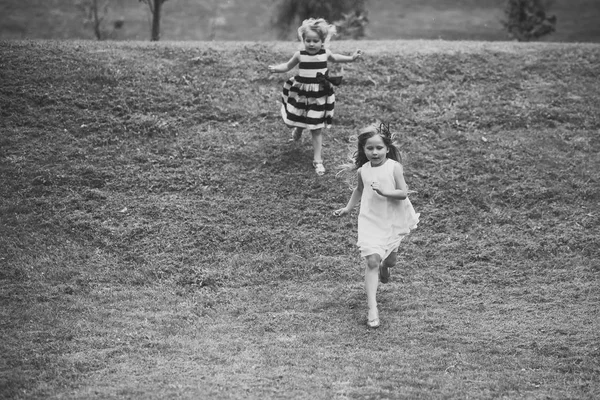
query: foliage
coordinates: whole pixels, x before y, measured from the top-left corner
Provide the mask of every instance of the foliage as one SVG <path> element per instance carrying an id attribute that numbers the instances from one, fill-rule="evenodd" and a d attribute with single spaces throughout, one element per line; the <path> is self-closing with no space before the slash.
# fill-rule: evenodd
<path id="1" fill-rule="evenodd" d="M 370 21 L 367 34 L 372 39 L 428 39 L 506 41 L 507 34 L 500 21 L 505 0 L 409 0 L 400 2 L 392 0 L 366 2 Z M 161 20 L 161 40 L 181 40 L 200 41 L 212 39 L 219 40 L 271 41 L 278 36 L 269 21 L 273 13 L 274 0 L 235 0 L 219 1 L 219 10 L 210 7 L 218 0 L 179 0 L 167 2 Z M 87 39 L 93 37 L 92 31 L 81 23 L 81 11 L 72 5 L 75 1 L 4 0 L 0 2 L 0 38 L 5 40 L 18 39 Z M 551 12 L 560 18 L 560 28 L 551 35 L 540 38 L 540 41 L 567 42 L 600 42 L 600 32 L 597 28 L 600 17 L 600 8 L 597 0 L 554 0 Z M 149 35 L 150 12 L 137 1 L 111 2 L 111 13 L 117 14 L 128 28 L 113 32 L 110 40 L 145 40 Z M 289 39 L 296 39 L 288 28 Z"/>
<path id="2" fill-rule="evenodd" d="M 505 13 L 506 19 L 502 21 L 503 25 L 508 32 L 510 36 L 520 41 L 525 41 L 534 40 L 551 33 L 555 31 L 556 23 L 556 16 L 546 16 L 546 10 L 550 2 L 546 0 L 507 0 L 505 8 Z"/>
<path id="3" fill-rule="evenodd" d="M 330 22 L 342 21 L 342 26 L 348 27 L 350 35 L 360 33 L 360 27 L 356 28 L 356 22 L 360 25 L 367 22 L 365 17 L 363 17 L 365 10 L 365 0 L 280 0 L 275 10 L 275 14 L 273 18 L 273 23 L 275 27 L 279 32 L 280 39 L 289 37 L 290 28 L 296 35 L 294 27 L 300 26 L 301 21 L 310 18 L 323 18 Z"/>
<path id="4" fill-rule="evenodd" d="M 366 37 L 366 28 L 369 22 L 365 12 L 356 11 L 352 13 L 344 13 L 341 19 L 334 21 L 337 32 L 336 39 L 352 39 L 357 40 Z"/>
<path id="5" fill-rule="evenodd" d="M 600 261 L 600 146 L 599 45 L 423 41 L 363 41 L 364 59 L 345 65 L 344 82 L 336 91 L 335 127 L 325 133 L 324 157 L 329 173 L 319 178 L 312 171 L 310 137 L 291 145 L 277 109 L 285 75 L 266 74 L 265 65 L 289 57 L 289 43 L 49 41 L 0 41 L 0 299 L 2 303 L 0 399 L 366 399 L 370 398 L 451 399 L 477 398 L 596 399 L 600 393 Z M 332 211 L 345 204 L 351 191 L 335 173 L 347 161 L 357 130 L 378 118 L 390 121 L 402 144 L 407 182 L 417 192 L 411 199 L 422 220 L 418 227 L 404 242 L 390 283 L 379 288 L 381 326 L 378 331 L 367 331 L 362 259 L 356 253 L 356 217 L 333 218 Z M 356 41 L 333 42 L 338 52 L 352 52 Z"/>
<path id="6" fill-rule="evenodd" d="M 123 21 L 121 20 L 114 21 L 112 27 L 110 27 L 106 20 L 109 10 L 110 0 L 105 0 L 100 3 L 100 0 L 78 0 L 76 4 L 84 15 L 84 26 L 91 26 L 97 40 L 105 39 L 116 29 L 120 29 L 123 25 Z"/>

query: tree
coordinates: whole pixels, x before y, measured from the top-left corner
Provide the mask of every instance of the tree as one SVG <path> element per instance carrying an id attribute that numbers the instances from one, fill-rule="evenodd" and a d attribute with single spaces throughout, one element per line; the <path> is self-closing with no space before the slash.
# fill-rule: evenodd
<path id="1" fill-rule="evenodd" d="M 507 0 L 505 11 L 506 19 L 502 23 L 509 34 L 511 36 L 519 41 L 525 41 L 534 40 L 555 31 L 556 21 L 556 16 L 547 17 L 545 9 L 550 5 L 550 0 Z"/>
<path id="2" fill-rule="evenodd" d="M 152 16 L 151 33 L 151 41 L 158 41 L 160 38 L 160 22 L 162 6 L 168 0 L 139 0 L 139 2 L 147 4 L 150 10 Z"/>
<path id="3" fill-rule="evenodd" d="M 107 37 L 110 32 L 106 25 L 106 19 L 108 12 L 110 0 L 79 0 L 76 4 L 79 9 L 84 13 L 84 26 L 88 26 L 91 25 L 97 40 L 101 40 Z M 118 21 L 114 23 L 114 29 L 119 29 L 122 25 L 122 21 Z"/>
<path id="4" fill-rule="evenodd" d="M 281 39 L 288 38 L 292 25 L 299 25 L 301 21 L 310 18 L 323 18 L 337 26 L 352 28 L 345 31 L 355 39 L 357 34 L 364 34 L 364 26 L 368 21 L 365 15 L 365 0 L 281 0 L 278 4 L 272 21 Z M 363 26 L 357 29 L 357 24 Z"/>

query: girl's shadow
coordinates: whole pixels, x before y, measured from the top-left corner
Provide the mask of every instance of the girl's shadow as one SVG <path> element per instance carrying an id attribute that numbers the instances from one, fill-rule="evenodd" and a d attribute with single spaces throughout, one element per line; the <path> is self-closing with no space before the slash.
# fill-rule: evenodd
<path id="1" fill-rule="evenodd" d="M 278 172 L 308 172 L 312 171 L 312 148 L 299 141 L 300 142 L 286 142 L 272 147 L 271 151 L 265 155 L 263 162 L 263 166 Z"/>

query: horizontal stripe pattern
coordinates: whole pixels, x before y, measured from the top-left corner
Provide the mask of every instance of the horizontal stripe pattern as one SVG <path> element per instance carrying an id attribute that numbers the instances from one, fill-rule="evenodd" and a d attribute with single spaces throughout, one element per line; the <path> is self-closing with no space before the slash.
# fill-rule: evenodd
<path id="1" fill-rule="evenodd" d="M 286 125 L 313 130 L 331 126 L 333 118 L 335 103 L 335 96 L 332 90 L 319 83 L 316 77 L 319 72 L 323 74 L 327 74 L 327 52 L 323 49 L 313 56 L 304 51 L 300 52 L 299 74 L 287 80 L 283 85 L 281 115 Z"/>
<path id="2" fill-rule="evenodd" d="M 300 62 L 299 67 L 299 69 L 327 69 L 327 63 L 328 62 L 325 61 L 321 62 Z"/>
<path id="3" fill-rule="evenodd" d="M 300 117 L 293 114 L 287 113 L 282 109 L 282 117 L 286 125 L 291 126 L 312 130 L 331 127 L 332 123 L 332 116 L 328 116 L 324 118 L 320 118 Z"/>
<path id="4" fill-rule="evenodd" d="M 318 72 L 325 74 L 327 70 L 327 60 L 328 56 L 325 50 L 321 49 L 319 52 L 314 55 L 310 55 L 305 51 L 301 51 L 300 54 L 299 72 L 298 75 L 302 77 L 316 77 Z"/>
<path id="5" fill-rule="evenodd" d="M 318 98 L 328 96 L 330 89 L 325 88 L 321 85 L 315 85 L 319 88 L 316 90 L 307 90 L 301 86 L 295 86 L 292 84 L 288 85 L 284 85 L 283 91 L 283 95 L 288 97 L 290 96 L 290 92 L 293 93 L 293 96 L 299 98 Z"/>
<path id="6" fill-rule="evenodd" d="M 330 103 L 326 103 L 318 104 L 320 103 L 309 104 L 300 102 L 293 98 L 289 98 L 287 103 L 288 107 L 288 112 L 294 109 L 304 113 L 318 112 L 320 113 L 326 111 L 334 111 L 334 104 Z"/>

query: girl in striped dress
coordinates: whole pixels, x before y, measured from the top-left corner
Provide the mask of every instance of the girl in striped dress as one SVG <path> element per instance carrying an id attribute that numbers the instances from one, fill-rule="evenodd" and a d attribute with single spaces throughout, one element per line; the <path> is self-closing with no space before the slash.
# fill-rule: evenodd
<path id="1" fill-rule="evenodd" d="M 328 78 L 327 61 L 341 63 L 356 61 L 361 55 L 361 50 L 357 50 L 350 56 L 335 54 L 325 48 L 335 31 L 335 26 L 329 24 L 323 19 L 311 19 L 304 20 L 298 31 L 298 37 L 303 42 L 304 50 L 296 52 L 288 62 L 277 65 L 268 65 L 268 71 L 280 73 L 289 71 L 298 64 L 299 70 L 298 75 L 292 77 L 286 81 L 283 88 L 281 113 L 285 124 L 294 128 L 291 140 L 298 141 L 304 129 L 311 131 L 314 154 L 313 159 L 313 166 L 318 175 L 323 175 L 325 171 L 322 156 L 322 128 L 330 128 L 334 111 L 335 97 L 332 85 L 339 85 L 342 77 Z"/>

